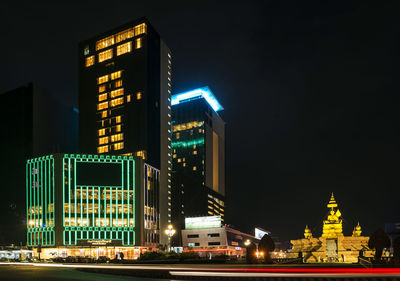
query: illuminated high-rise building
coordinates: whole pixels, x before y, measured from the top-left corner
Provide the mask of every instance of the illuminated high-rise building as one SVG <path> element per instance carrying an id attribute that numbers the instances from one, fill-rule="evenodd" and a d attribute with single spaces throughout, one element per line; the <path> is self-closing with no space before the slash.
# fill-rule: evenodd
<path id="1" fill-rule="evenodd" d="M 160 217 L 161 229 L 165 228 L 170 221 L 171 155 L 171 106 L 171 53 L 157 32 L 145 18 L 140 18 L 79 43 L 79 147 L 81 153 L 98 154 L 109 154 L 141 157 L 150 165 L 160 170 Z M 161 243 L 166 244 L 166 238 Z"/>
<path id="2" fill-rule="evenodd" d="M 225 124 L 218 112 L 224 109 L 207 86 L 172 96 L 172 161 L 173 165 L 172 194 L 172 223 L 182 228 L 185 217 L 204 216 L 220 216 L 224 222 L 225 206 Z"/>
<path id="3" fill-rule="evenodd" d="M 89 256 L 93 257 L 106 256 L 113 258 L 122 251 L 127 259 L 138 258 L 141 252 L 158 247 L 161 236 L 160 226 L 159 187 L 160 174 L 159 170 L 147 164 L 140 157 L 107 155 L 62 154 L 54 154 L 27 160 L 26 167 L 27 245 L 36 249 L 41 245 L 43 258 L 74 256 Z"/>

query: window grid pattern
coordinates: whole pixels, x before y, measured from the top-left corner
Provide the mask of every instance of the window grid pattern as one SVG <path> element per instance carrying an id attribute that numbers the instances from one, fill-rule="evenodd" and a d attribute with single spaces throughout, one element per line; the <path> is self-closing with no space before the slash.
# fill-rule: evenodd
<path id="1" fill-rule="evenodd" d="M 125 105 L 124 88 L 118 87 L 116 86 L 122 86 L 122 69 L 97 78 L 97 83 L 99 84 L 108 82 L 107 84 L 103 84 L 104 88 L 109 88 L 112 90 L 108 92 L 103 92 L 98 94 L 98 102 L 97 107 L 99 119 L 98 120 L 98 143 L 97 154 L 110 153 L 114 151 L 122 152 L 124 148 L 123 135 L 121 132 L 123 117 L 120 115 L 114 116 L 114 109 Z M 115 133 L 121 133 L 116 135 Z M 119 141 L 119 143 L 113 143 Z"/>
<path id="2" fill-rule="evenodd" d="M 99 240 L 104 239 L 117 240 L 121 240 L 123 246 L 133 246 L 135 243 L 135 162 L 132 157 L 110 156 L 105 156 L 79 155 L 69 155 L 65 154 L 63 158 L 63 202 L 64 206 L 63 224 L 64 228 L 63 233 L 63 243 L 67 246 L 77 246 L 79 240 Z M 78 162 L 101 163 L 111 163 L 122 166 L 122 182 L 121 186 L 103 186 L 77 185 L 76 180 L 76 165 Z"/>
<path id="3" fill-rule="evenodd" d="M 39 244 L 43 246 L 55 246 L 55 232 L 54 228 L 55 224 L 55 216 L 54 211 L 55 207 L 54 194 L 54 160 L 52 156 L 48 156 L 26 161 L 26 176 L 27 216 L 27 246 L 38 246 Z"/>
<path id="4" fill-rule="evenodd" d="M 147 27 L 145 23 L 143 23 L 130 28 L 129 28 L 123 31 L 113 35 L 107 37 L 96 42 L 96 51 L 109 47 L 115 44 L 136 36 L 146 33 Z"/>

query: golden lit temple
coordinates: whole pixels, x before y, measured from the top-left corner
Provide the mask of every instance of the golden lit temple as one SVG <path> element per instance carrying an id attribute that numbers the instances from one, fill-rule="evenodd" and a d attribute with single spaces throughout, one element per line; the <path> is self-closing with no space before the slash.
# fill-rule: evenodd
<path id="1" fill-rule="evenodd" d="M 365 257 L 373 256 L 373 252 L 367 247 L 368 243 L 369 237 L 361 236 L 362 231 L 359 223 L 354 227 L 352 236 L 344 236 L 342 225 L 342 215 L 333 194 L 333 192 L 327 205 L 329 212 L 326 219 L 323 222 L 322 235 L 318 238 L 314 238 L 310 229 L 307 224 L 304 233 L 305 238 L 296 240 L 291 240 L 293 247 L 289 254 L 288 252 L 288 257 L 295 258 L 302 255 L 304 262 L 312 263 L 317 262 L 340 262 L 351 263 L 358 262 L 358 256 L 362 250 Z"/>

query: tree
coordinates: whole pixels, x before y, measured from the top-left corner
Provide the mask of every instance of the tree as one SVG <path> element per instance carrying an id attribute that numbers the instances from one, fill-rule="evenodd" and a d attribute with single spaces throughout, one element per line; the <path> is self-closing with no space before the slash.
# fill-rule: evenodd
<path id="1" fill-rule="evenodd" d="M 256 246 L 255 244 L 251 242 L 246 248 L 246 263 L 251 264 L 256 262 Z"/>
<path id="2" fill-rule="evenodd" d="M 271 237 L 267 234 L 265 234 L 260 241 L 258 248 L 259 248 L 259 251 L 263 251 L 264 253 L 264 262 L 267 263 L 272 263 L 271 254 L 271 252 L 275 250 L 275 244 Z"/>
<path id="3" fill-rule="evenodd" d="M 393 241 L 393 260 L 394 264 L 400 264 L 400 236 Z"/>
<path id="4" fill-rule="evenodd" d="M 368 247 L 371 249 L 375 249 L 375 258 L 374 258 L 376 263 L 380 263 L 381 261 L 382 253 L 384 248 L 389 248 L 391 244 L 389 236 L 385 233 L 383 229 L 380 228 L 371 235 L 369 240 L 368 243 Z"/>

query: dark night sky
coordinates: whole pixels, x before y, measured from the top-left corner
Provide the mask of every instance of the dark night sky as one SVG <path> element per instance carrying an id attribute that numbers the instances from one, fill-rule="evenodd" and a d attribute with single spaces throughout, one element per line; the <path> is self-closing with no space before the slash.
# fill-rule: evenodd
<path id="1" fill-rule="evenodd" d="M 222 114 L 227 124 L 227 184 L 228 208 L 227 221 L 246 232 L 258 225 L 285 239 L 300 237 L 307 223 L 317 235 L 321 232 L 321 221 L 327 210 L 325 206 L 331 192 L 335 193 L 345 221 L 345 234 L 349 234 L 358 219 L 367 235 L 387 221 L 400 220 L 400 209 L 396 205 L 400 198 L 399 173 L 400 145 L 399 126 L 399 82 L 400 22 L 398 1 L 353 2 L 349 1 L 238 1 L 203 1 L 190 5 L 190 0 L 180 3 L 172 1 L 98 1 L 64 2 L 16 1 L 12 4 L 2 4 L 0 11 L 1 40 L 0 55 L 0 93 L 34 80 L 69 104 L 77 104 L 77 42 L 141 16 L 147 16 L 173 51 L 173 93 L 208 84 L 226 109 Z"/>

